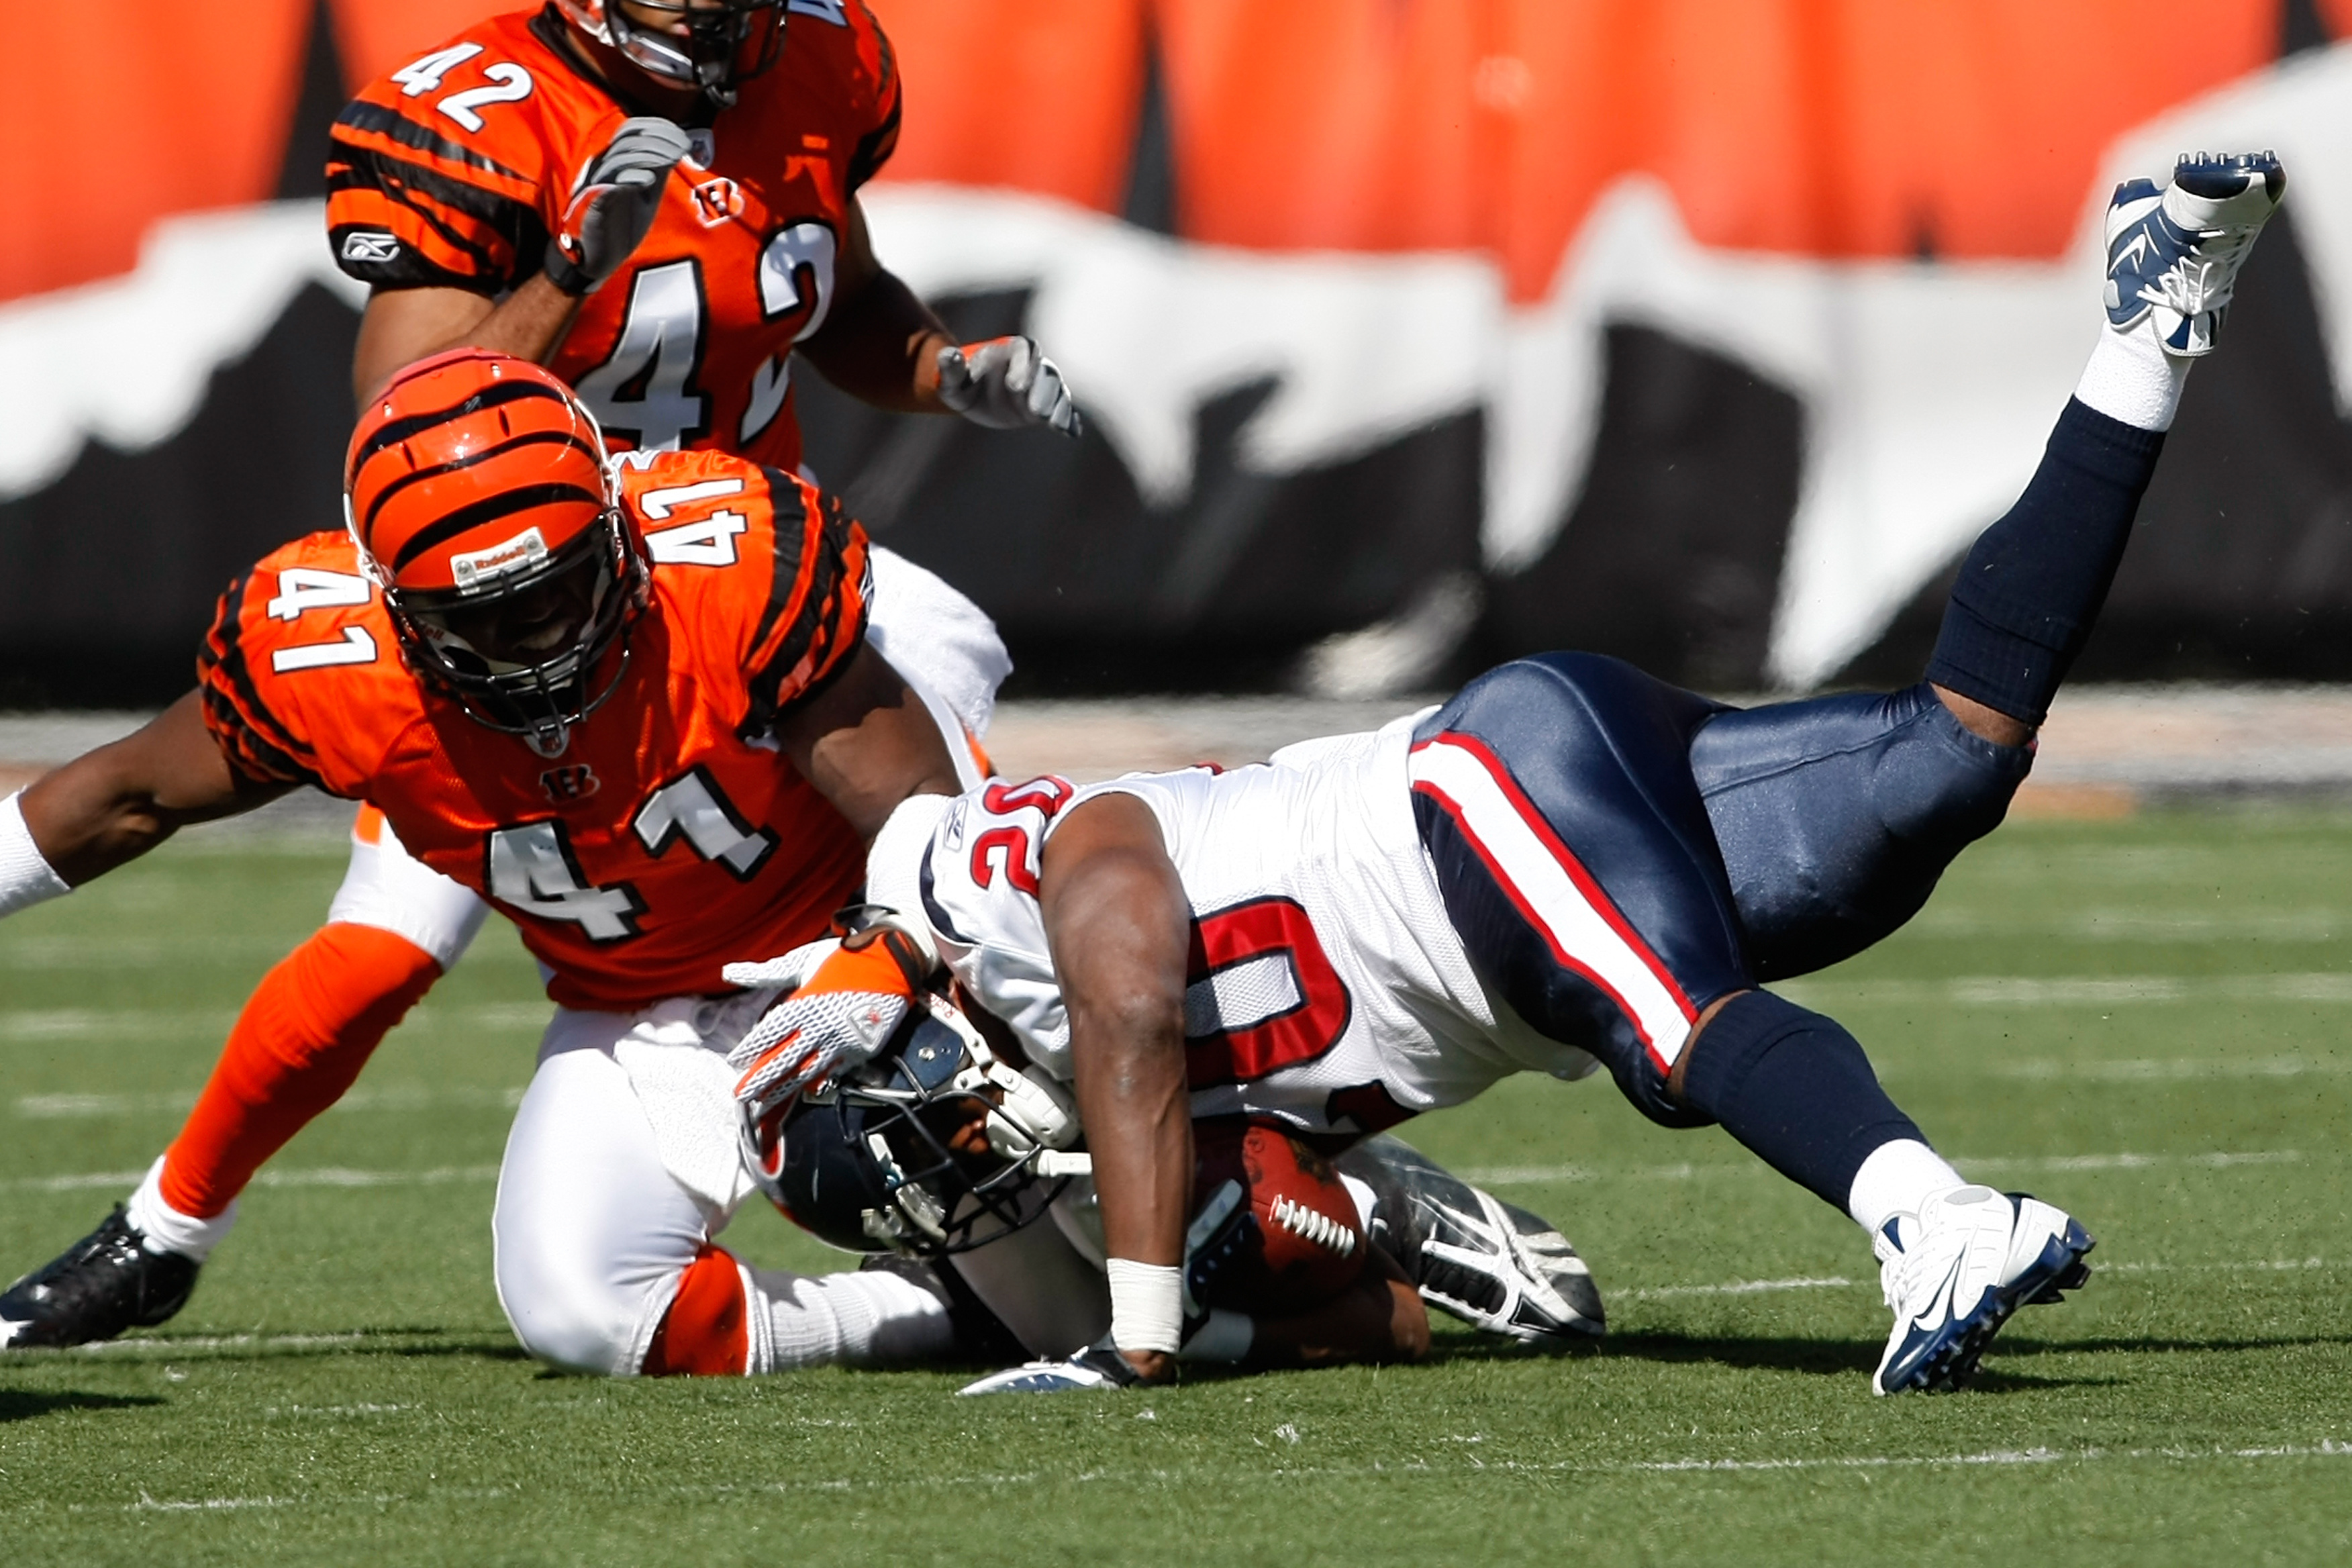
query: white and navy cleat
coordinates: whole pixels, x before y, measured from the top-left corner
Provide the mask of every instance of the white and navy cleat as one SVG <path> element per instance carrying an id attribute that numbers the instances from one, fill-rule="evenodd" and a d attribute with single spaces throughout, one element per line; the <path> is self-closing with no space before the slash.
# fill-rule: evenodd
<path id="1" fill-rule="evenodd" d="M 2285 174 L 2274 153 L 2243 154 L 2183 154 L 2165 186 L 2140 178 L 2117 186 L 2105 218 L 2107 279 L 2105 300 L 2112 328 L 2127 332 L 2147 320 L 2164 352 L 2187 358 L 2211 352 L 2232 297 L 2238 271 L 2284 192 Z"/>
<path id="2" fill-rule="evenodd" d="M 1133 1369 L 1117 1351 L 1106 1345 L 1095 1345 L 1059 1361 L 1034 1361 L 984 1376 L 958 1390 L 959 1396 L 1006 1394 L 1038 1394 L 1112 1391 L 1131 1386 L 1139 1380 Z"/>
<path id="3" fill-rule="evenodd" d="M 1916 1216 L 1903 1214 L 1888 1220 L 1874 1241 L 1885 1300 L 1895 1315 L 1894 1326 L 1872 1386 L 1880 1394 L 1910 1391 L 1951 1392 L 1966 1385 L 1992 1337 L 2020 1305 L 2055 1303 L 2087 1281 L 2090 1271 L 2084 1258 L 2096 1244 L 2082 1226 L 2062 1211 L 2028 1195 L 2002 1194 L 1980 1185 L 1963 1185 L 1931 1195 Z"/>

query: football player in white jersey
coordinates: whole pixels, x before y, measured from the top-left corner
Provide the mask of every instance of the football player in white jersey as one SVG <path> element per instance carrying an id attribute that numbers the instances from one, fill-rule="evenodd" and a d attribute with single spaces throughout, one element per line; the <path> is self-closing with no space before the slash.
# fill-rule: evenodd
<path id="1" fill-rule="evenodd" d="M 2184 157 L 2167 185 L 2127 182 L 2109 207 L 2107 325 L 2028 489 L 1963 563 L 1925 679 L 1903 690 L 1732 710 L 1593 655 L 1553 654 L 1501 666 L 1438 707 L 1368 734 L 1296 746 L 1261 767 L 1134 776 L 1079 790 L 1052 778 L 908 802 L 877 837 L 867 895 L 899 912 L 909 948 L 946 963 L 976 1010 L 1003 1022 L 1034 1068 L 1068 1085 L 1087 1133 L 1113 1303 L 1109 1337 L 1076 1363 L 1010 1379 L 1024 1389 L 1161 1379 L 1188 1336 L 1183 1280 L 1194 1118 L 1253 1112 L 1325 1137 L 1369 1134 L 1528 1070 L 1574 1079 L 1604 1066 L 1639 1110 L 1668 1127 L 1711 1123 L 1859 1223 L 1876 1252 L 1894 1326 L 1873 1383 L 1877 1393 L 1959 1386 L 2007 1316 L 2084 1282 L 2091 1236 L 2053 1205 L 1967 1182 L 1883 1091 L 1859 1044 L 1839 1025 L 1761 988 L 1860 952 L 1915 914 L 1958 851 L 1998 825 L 2032 762 L 2033 735 L 2102 605 L 2194 359 L 2211 349 L 2240 263 L 2284 189 L 2274 156 Z M 748 1127 L 872 1053 L 874 1037 L 809 1016 L 739 1050 Z"/>

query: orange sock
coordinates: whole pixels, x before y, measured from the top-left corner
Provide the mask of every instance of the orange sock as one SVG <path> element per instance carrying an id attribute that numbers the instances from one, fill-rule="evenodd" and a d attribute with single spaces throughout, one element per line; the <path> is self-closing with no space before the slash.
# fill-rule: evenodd
<path id="1" fill-rule="evenodd" d="M 655 1333 L 640 1372 L 645 1375 L 743 1375 L 747 1370 L 749 1348 L 745 1295 L 736 1259 L 725 1250 L 706 1243 L 684 1271 L 678 1290 Z"/>
<path id="2" fill-rule="evenodd" d="M 436 961 L 405 939 L 372 926 L 335 922 L 322 927 L 267 974 L 246 1005 L 194 1110 L 166 1153 L 160 1192 L 172 1209 L 198 1219 L 215 1216 L 237 1197 L 260 1165 L 346 1091 L 384 1036 L 441 975 Z"/>

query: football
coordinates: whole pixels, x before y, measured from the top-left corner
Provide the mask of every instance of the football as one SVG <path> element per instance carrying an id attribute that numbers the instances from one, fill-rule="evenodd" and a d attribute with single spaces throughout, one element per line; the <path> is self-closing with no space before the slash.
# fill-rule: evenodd
<path id="1" fill-rule="evenodd" d="M 1328 1160 L 1276 1121 L 1229 1117 L 1198 1123 L 1194 1129 L 1196 1164 L 1189 1275 L 1196 1302 L 1262 1317 L 1293 1314 L 1326 1302 L 1356 1282 L 1366 1263 L 1367 1249 L 1355 1201 Z"/>

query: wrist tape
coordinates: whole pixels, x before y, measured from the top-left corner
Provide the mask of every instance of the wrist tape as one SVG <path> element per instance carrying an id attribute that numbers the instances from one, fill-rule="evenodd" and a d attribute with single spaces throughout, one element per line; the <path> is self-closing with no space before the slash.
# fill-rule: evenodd
<path id="1" fill-rule="evenodd" d="M 1110 1340 L 1121 1351 L 1174 1353 L 1181 1348 L 1182 1318 L 1181 1269 L 1175 1266 L 1155 1266 L 1114 1257 L 1106 1265 L 1112 1306 Z"/>
<path id="2" fill-rule="evenodd" d="M 20 810 L 21 790 L 0 801 L 0 918 L 71 891 L 71 887 L 56 874 L 33 839 Z"/>

